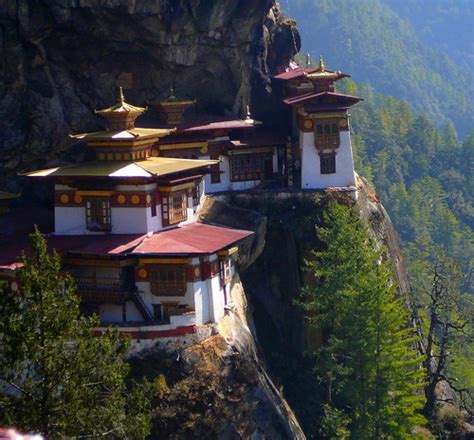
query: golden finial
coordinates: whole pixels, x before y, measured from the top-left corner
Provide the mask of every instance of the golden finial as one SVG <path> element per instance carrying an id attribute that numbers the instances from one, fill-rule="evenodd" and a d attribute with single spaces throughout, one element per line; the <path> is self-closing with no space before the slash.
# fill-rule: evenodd
<path id="1" fill-rule="evenodd" d="M 124 96 L 123 89 L 121 85 L 119 88 L 119 95 L 117 99 L 117 103 L 123 105 L 125 101 Z"/>
<path id="2" fill-rule="evenodd" d="M 310 67 L 312 63 L 311 57 L 309 53 L 307 53 L 306 56 L 306 67 Z"/>
<path id="3" fill-rule="evenodd" d="M 321 72 L 325 72 L 325 65 L 324 60 L 322 55 L 320 55 L 319 60 L 319 71 Z"/>
<path id="4" fill-rule="evenodd" d="M 169 95 L 167 99 L 169 101 L 176 101 L 177 99 L 174 93 L 174 87 L 173 83 L 171 83 L 169 93 Z"/>
<path id="5" fill-rule="evenodd" d="M 248 120 L 252 119 L 251 116 L 250 107 L 248 104 L 246 107 L 246 120 Z"/>

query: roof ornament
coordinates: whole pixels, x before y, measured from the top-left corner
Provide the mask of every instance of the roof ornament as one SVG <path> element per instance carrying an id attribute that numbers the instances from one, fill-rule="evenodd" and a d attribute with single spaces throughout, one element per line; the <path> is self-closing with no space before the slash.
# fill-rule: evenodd
<path id="1" fill-rule="evenodd" d="M 121 87 L 120 85 L 119 90 L 119 94 L 117 100 L 117 104 L 123 105 L 125 101 L 122 85 Z"/>
<path id="2" fill-rule="evenodd" d="M 319 64 L 318 68 L 321 73 L 325 72 L 326 70 L 324 69 L 326 69 L 323 57 L 324 56 L 320 55 L 319 60 Z"/>
<path id="3" fill-rule="evenodd" d="M 306 67 L 310 67 L 312 65 L 312 61 L 311 56 L 308 52 L 306 55 Z"/>
<path id="4" fill-rule="evenodd" d="M 250 123 L 248 124 L 259 125 L 263 123 L 261 122 L 253 119 L 251 114 L 250 107 L 249 105 L 246 105 L 246 115 L 245 122 Z"/>
<path id="5" fill-rule="evenodd" d="M 176 96 L 175 95 L 174 88 L 174 84 L 172 83 L 171 82 L 170 87 L 169 94 L 167 98 L 168 103 L 169 102 L 173 102 L 178 100 Z"/>

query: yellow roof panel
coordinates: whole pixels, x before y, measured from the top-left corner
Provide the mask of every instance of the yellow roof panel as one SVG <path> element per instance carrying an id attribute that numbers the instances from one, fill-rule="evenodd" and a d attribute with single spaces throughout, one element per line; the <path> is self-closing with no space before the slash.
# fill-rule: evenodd
<path id="1" fill-rule="evenodd" d="M 69 165 L 26 173 L 25 175 L 31 177 L 126 177 L 156 177 L 179 172 L 206 167 L 218 163 L 218 161 L 212 160 L 203 160 L 181 159 L 156 157 L 138 161 L 97 161 L 74 165 Z"/>
<path id="2" fill-rule="evenodd" d="M 77 134 L 75 135 L 70 135 L 71 138 L 79 139 L 88 141 L 95 140 L 127 140 L 135 140 L 149 138 L 160 138 L 168 135 L 176 129 L 161 129 L 139 128 L 130 129 L 121 131 L 114 131 L 106 130 L 97 132 Z"/>
<path id="3" fill-rule="evenodd" d="M 137 161 L 136 164 L 145 170 L 156 176 L 164 175 L 208 166 L 216 164 L 220 161 L 212 160 L 179 159 L 173 158 L 155 157 L 157 158 L 151 158 L 141 161 Z"/>

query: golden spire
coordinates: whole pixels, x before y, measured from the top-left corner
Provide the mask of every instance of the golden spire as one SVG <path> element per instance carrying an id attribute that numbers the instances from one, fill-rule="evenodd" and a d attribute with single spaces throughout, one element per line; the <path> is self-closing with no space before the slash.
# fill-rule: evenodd
<path id="1" fill-rule="evenodd" d="M 95 110 L 95 112 L 109 120 L 110 125 L 110 129 L 115 131 L 122 130 L 133 129 L 135 119 L 146 110 L 146 108 L 136 107 L 126 102 L 124 97 L 123 88 L 119 86 L 119 91 L 116 103 L 114 106 L 105 109 Z"/>
<path id="2" fill-rule="evenodd" d="M 169 102 L 177 101 L 178 100 L 176 96 L 175 97 L 174 87 L 173 83 L 171 83 L 169 93 L 167 100 Z"/>
<path id="3" fill-rule="evenodd" d="M 117 104 L 123 105 L 125 101 L 122 85 L 121 87 L 120 85 L 119 90 L 119 94 L 117 100 Z"/>
<path id="4" fill-rule="evenodd" d="M 324 60 L 322 55 L 320 55 L 319 60 L 319 64 L 318 68 L 321 73 L 325 72 L 325 65 Z"/>

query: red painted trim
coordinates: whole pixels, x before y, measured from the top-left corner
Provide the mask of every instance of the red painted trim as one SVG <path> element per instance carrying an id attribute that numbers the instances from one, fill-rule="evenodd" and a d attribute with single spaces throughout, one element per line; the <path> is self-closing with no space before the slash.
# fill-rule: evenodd
<path id="1" fill-rule="evenodd" d="M 120 334 L 129 336 L 133 339 L 137 340 L 148 339 L 153 339 L 169 337 L 177 337 L 186 335 L 190 334 L 194 334 L 197 332 L 197 328 L 194 324 L 190 326 L 185 326 L 170 330 L 136 331 L 120 331 Z M 105 331 L 97 330 L 93 332 L 95 336 L 101 335 Z"/>

